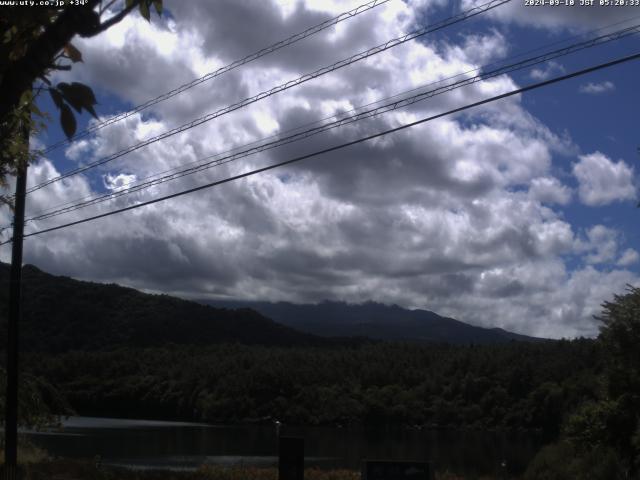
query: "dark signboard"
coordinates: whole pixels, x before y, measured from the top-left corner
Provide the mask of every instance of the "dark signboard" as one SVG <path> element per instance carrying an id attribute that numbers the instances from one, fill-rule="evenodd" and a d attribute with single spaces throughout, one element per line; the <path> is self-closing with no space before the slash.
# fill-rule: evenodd
<path id="1" fill-rule="evenodd" d="M 421 462 L 385 461 L 365 461 L 363 465 L 362 480 L 431 480 L 430 464 L 426 462 Z"/>
<path id="2" fill-rule="evenodd" d="M 304 476 L 304 439 L 295 437 L 279 437 L 279 461 L 278 466 L 279 480 L 303 480 Z"/>

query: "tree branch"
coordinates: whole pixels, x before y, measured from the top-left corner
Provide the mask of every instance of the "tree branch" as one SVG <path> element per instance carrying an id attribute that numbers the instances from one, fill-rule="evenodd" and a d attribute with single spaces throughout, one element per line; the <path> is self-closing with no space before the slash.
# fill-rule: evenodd
<path id="1" fill-rule="evenodd" d="M 77 34 L 84 36 L 94 36 L 122 20 L 141 0 L 134 0 L 133 4 L 105 22 L 100 25 L 98 16 L 94 9 L 98 4 L 100 0 L 88 0 L 84 7 L 68 7 L 58 15 L 54 22 L 45 26 L 43 33 L 31 44 L 22 58 L 12 64 L 0 80 L 0 90 L 3 94 L 0 103 L 0 119 L 4 120 L 17 105 L 20 97 L 25 90 L 31 87 L 36 79 L 45 75 L 46 70 L 50 67 L 52 60 L 71 40 Z"/>
<path id="2" fill-rule="evenodd" d="M 103 6 L 101 1 L 100 10 L 100 14 L 109 9 L 117 0 L 111 0 L 107 5 Z"/>
<path id="3" fill-rule="evenodd" d="M 86 36 L 90 37 L 94 36 L 108 29 L 119 22 L 134 9 L 139 5 L 141 0 L 134 0 L 132 4 L 125 8 L 117 14 L 113 16 L 107 20 L 101 23 L 99 27 L 95 29 L 95 33 Z"/>

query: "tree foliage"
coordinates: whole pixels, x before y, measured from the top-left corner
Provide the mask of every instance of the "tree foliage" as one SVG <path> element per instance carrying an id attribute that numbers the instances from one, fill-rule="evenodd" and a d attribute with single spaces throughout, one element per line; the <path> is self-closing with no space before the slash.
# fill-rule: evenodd
<path id="1" fill-rule="evenodd" d="M 0 105 L 0 182 L 4 184 L 7 175 L 15 173 L 18 167 L 30 161 L 27 142 L 29 133 L 45 127 L 48 119 L 36 106 L 35 99 L 41 92 L 48 91 L 60 113 L 60 122 L 65 135 L 70 138 L 75 134 L 77 126 L 74 110 L 78 113 L 85 111 L 96 117 L 95 106 L 97 102 L 91 88 L 80 83 L 60 83 L 53 85 L 49 78 L 53 70 L 71 70 L 72 64 L 83 61 L 82 52 L 71 42 L 75 35 L 86 38 L 94 37 L 119 22 L 136 7 L 146 19 L 150 20 L 150 8 L 152 4 L 159 15 L 162 11 L 162 0 L 127 0 L 123 8 L 114 12 L 114 1 L 98 0 L 88 0 L 84 6 L 72 5 L 57 7 L 18 7 L 11 9 L 11 15 L 0 16 L 0 90 L 2 94 Z"/>
<path id="2" fill-rule="evenodd" d="M 32 428 L 38 428 L 46 426 L 56 422 L 58 414 L 69 414 L 73 413 L 66 400 L 60 393 L 60 391 L 44 378 L 27 373 L 22 376 L 19 386 L 18 399 L 20 407 L 18 411 L 19 415 L 18 421 L 21 426 Z M 6 373 L 4 368 L 0 366 L 0 391 L 4 394 L 0 396 L 0 416 L 4 416 L 5 407 Z"/>
<path id="3" fill-rule="evenodd" d="M 604 303 L 602 313 L 598 318 L 602 323 L 598 340 L 603 353 L 603 372 L 599 379 L 598 397 L 594 401 L 586 403 L 573 414 L 566 425 L 566 434 L 568 439 L 581 450 L 583 457 L 593 456 L 594 452 L 605 449 L 616 452 L 631 477 L 640 471 L 640 289 L 629 285 L 627 293 L 615 296 L 613 301 Z"/>
<path id="4" fill-rule="evenodd" d="M 25 364 L 33 374 L 44 377 L 59 387 L 75 410 L 86 415 L 147 417 L 230 423 L 257 421 L 275 418 L 290 424 L 321 425 L 376 424 L 479 429 L 536 430 L 549 441 L 556 438 L 563 420 L 586 399 L 596 397 L 589 381 L 600 373 L 600 357 L 594 340 L 534 344 L 518 343 L 490 346 L 469 346 L 390 344 L 363 344 L 359 346 L 324 346 L 284 347 L 223 344 L 211 346 L 168 344 L 146 348 L 120 348 L 101 351 L 79 351 L 55 354 L 32 352 L 25 357 Z"/>

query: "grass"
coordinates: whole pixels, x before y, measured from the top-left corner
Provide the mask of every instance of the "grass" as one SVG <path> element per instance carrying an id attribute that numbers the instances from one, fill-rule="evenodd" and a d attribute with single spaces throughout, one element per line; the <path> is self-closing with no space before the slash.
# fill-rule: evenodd
<path id="1" fill-rule="evenodd" d="M 46 451 L 39 448 L 31 444 L 25 444 L 22 440 L 18 449 L 18 463 L 21 465 L 27 465 L 44 462 L 48 460 L 49 456 Z M 0 465 L 4 465 L 4 456 L 5 454 L 4 449 L 0 448 Z"/>
<path id="2" fill-rule="evenodd" d="M 277 468 L 239 467 L 227 467 L 208 465 L 197 470 L 188 472 L 184 471 L 151 470 L 139 471 L 107 467 L 96 467 L 94 462 L 69 460 L 52 459 L 25 464 L 23 468 L 24 474 L 21 480 L 277 480 L 278 476 Z M 305 469 L 304 480 L 360 480 L 361 476 L 360 471 L 346 470 L 322 470 L 315 468 Z M 489 477 L 464 477 L 446 472 L 436 472 L 434 480 L 496 480 Z"/>
<path id="3" fill-rule="evenodd" d="M 139 471 L 120 468 L 101 466 L 96 466 L 95 462 L 66 459 L 53 459 L 43 450 L 21 438 L 18 453 L 18 462 L 23 473 L 21 480 L 278 480 L 278 468 L 271 468 L 242 466 L 226 467 L 214 465 L 206 465 L 194 471 L 147 470 Z M 316 468 L 305 469 L 304 480 L 361 480 L 361 472 L 343 469 L 323 470 Z M 464 477 L 448 472 L 436 472 L 433 480 L 498 480 L 490 477 Z M 0 449 L 0 467 L 4 465 L 4 451 Z"/>

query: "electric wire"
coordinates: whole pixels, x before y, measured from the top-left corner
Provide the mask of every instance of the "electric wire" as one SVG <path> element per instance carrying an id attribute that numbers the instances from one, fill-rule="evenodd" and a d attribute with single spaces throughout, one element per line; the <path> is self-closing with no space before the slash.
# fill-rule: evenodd
<path id="1" fill-rule="evenodd" d="M 39 213 L 29 218 L 25 222 L 44 220 L 63 214 L 108 201 L 146 189 L 159 184 L 174 180 L 240 159 L 250 155 L 268 150 L 313 136 L 325 131 L 390 112 L 456 89 L 519 70 L 532 67 L 556 58 L 635 34 L 640 33 L 640 24 L 585 41 L 496 69 L 431 90 L 385 104 L 373 109 L 365 110 L 307 130 L 215 159 L 202 164 L 206 160 L 223 155 L 228 152 L 214 154 L 192 163 L 198 165 L 180 170 L 172 169 L 165 172 L 175 172 L 161 176 L 163 172 L 152 177 L 159 177 L 124 188 L 121 190 L 83 198 L 78 202 L 70 202 Z M 395 95 L 392 99 L 399 97 Z"/>
<path id="2" fill-rule="evenodd" d="M 484 4 L 474 7 L 459 14 L 393 39 L 377 46 L 307 74 L 246 99 L 196 119 L 190 122 L 143 141 L 83 166 L 51 178 L 26 190 L 28 194 L 54 183 L 107 163 L 146 146 L 190 129 L 221 116 L 239 109 L 268 97 L 349 65 L 410 41 L 424 35 L 463 21 L 506 3 L 512 0 L 492 0 Z"/>
<path id="3" fill-rule="evenodd" d="M 511 91 L 453 109 L 390 129 L 327 148 L 254 170 L 161 197 L 71 222 L 25 234 L 24 238 L 38 235 L 85 223 L 149 205 L 234 181 L 287 165 L 335 151 L 416 126 L 423 123 L 502 99 L 590 73 L 634 60 L 640 59 L 640 52 L 610 61 L 547 80 L 528 85 Z M 12 238 L 0 244 L 1 245 L 10 243 Z"/>
<path id="4" fill-rule="evenodd" d="M 436 85 L 476 72 L 510 61 L 520 58 L 532 53 L 541 51 L 557 45 L 563 44 L 578 38 L 588 37 L 598 32 L 626 23 L 639 20 L 640 14 L 629 19 L 616 22 L 582 34 L 576 35 L 525 51 L 500 61 L 495 61 L 489 64 L 471 69 L 406 91 L 356 107 L 348 111 L 336 114 L 283 131 L 213 155 L 146 176 L 113 189 L 109 196 L 139 185 L 160 176 L 170 173 L 180 172 L 185 166 L 196 164 L 213 157 L 235 152 L 243 148 L 254 146 L 271 139 L 280 139 L 285 134 L 295 132 L 330 120 L 343 118 L 347 115 L 357 113 L 365 108 L 421 90 L 429 86 Z M 64 207 L 71 206 L 90 199 L 95 199 L 97 195 L 93 194 L 88 195 L 58 204 L 34 213 L 34 217 L 29 218 L 25 222 L 42 218 L 41 216 Z M 3 230 L 11 226 L 3 226 L 0 230 Z M 106 195 L 100 195 L 101 198 Z"/>
<path id="5" fill-rule="evenodd" d="M 343 13 L 284 39 L 222 67 L 217 69 L 165 93 L 136 106 L 132 109 L 121 113 L 90 126 L 68 139 L 63 139 L 48 146 L 38 153 L 45 154 L 74 141 L 87 136 L 105 127 L 120 121 L 161 102 L 169 99 L 185 91 L 260 58 L 329 28 L 335 25 L 390 1 L 391 0 L 373 0 Z"/>

